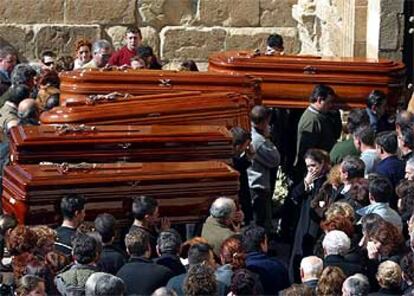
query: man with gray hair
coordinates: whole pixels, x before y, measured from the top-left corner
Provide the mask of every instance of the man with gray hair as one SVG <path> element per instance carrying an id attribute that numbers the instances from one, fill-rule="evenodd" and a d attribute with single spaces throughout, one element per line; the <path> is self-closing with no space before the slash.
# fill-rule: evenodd
<path id="1" fill-rule="evenodd" d="M 352 276 L 348 277 L 344 282 L 342 286 L 342 296 L 364 296 L 368 295 L 370 289 L 370 285 L 368 279 L 365 275 L 358 273 Z"/>
<path id="2" fill-rule="evenodd" d="M 16 64 L 17 60 L 17 54 L 15 50 L 10 46 L 4 46 L 0 48 L 0 97 L 11 85 L 11 81 L 10 76 Z"/>
<path id="3" fill-rule="evenodd" d="M 323 260 L 316 256 L 310 256 L 303 258 L 301 261 L 300 268 L 300 272 L 301 280 L 303 284 L 309 287 L 314 291 L 316 289 L 320 275 L 322 274 L 323 268 Z"/>
<path id="4" fill-rule="evenodd" d="M 209 243 L 213 248 L 214 253 L 219 257 L 220 251 L 220 247 L 223 241 L 229 237 L 235 234 L 240 229 L 235 229 L 233 223 L 234 218 L 236 213 L 236 204 L 231 198 L 221 197 L 216 199 L 213 203 L 210 208 L 210 216 L 206 220 L 202 228 L 202 237 L 206 238 Z"/>
<path id="5" fill-rule="evenodd" d="M 97 69 L 104 68 L 107 64 L 111 56 L 112 52 L 112 45 L 106 40 L 102 39 L 93 43 L 92 49 L 93 57 L 91 61 L 85 64 L 82 68 L 85 69 Z"/>
<path id="6" fill-rule="evenodd" d="M 326 234 L 323 240 L 322 244 L 324 251 L 325 256 L 324 261 L 324 268 L 331 266 L 335 266 L 341 268 L 344 273 L 349 276 L 362 271 L 362 267 L 356 263 L 349 261 L 345 259 L 345 255 L 349 252 L 351 244 L 349 237 L 342 231 L 336 230 L 332 230 Z"/>
<path id="7" fill-rule="evenodd" d="M 104 296 L 108 295 L 115 296 L 123 296 L 126 290 L 126 287 L 124 281 L 118 277 L 112 275 L 104 272 L 96 272 L 91 275 L 87 280 L 85 286 L 85 296 Z"/>
<path id="8" fill-rule="evenodd" d="M 412 157 L 407 160 L 405 168 L 405 179 L 410 180 L 408 181 L 413 181 L 414 179 L 414 157 Z"/>
<path id="9" fill-rule="evenodd" d="M 170 229 L 160 233 L 157 240 L 157 244 L 156 249 L 159 256 L 154 262 L 158 264 L 170 269 L 174 276 L 182 274 L 186 272 L 185 268 L 181 262 L 179 255 L 180 250 L 182 241 L 180 236 L 178 232 L 174 229 Z"/>

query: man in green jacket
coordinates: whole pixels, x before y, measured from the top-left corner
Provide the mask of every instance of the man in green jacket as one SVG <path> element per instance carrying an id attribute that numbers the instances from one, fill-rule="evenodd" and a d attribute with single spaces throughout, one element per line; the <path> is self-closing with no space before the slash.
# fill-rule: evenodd
<path id="1" fill-rule="evenodd" d="M 340 135 L 342 127 L 339 111 L 337 110 L 332 110 L 332 104 L 336 96 L 334 91 L 331 87 L 324 85 L 316 85 L 309 99 L 310 104 L 303 114 L 298 124 L 297 143 L 297 149 L 295 162 L 295 166 L 298 178 L 302 177 L 306 171 L 305 163 L 303 157 L 307 150 L 311 148 L 318 148 L 329 152 L 335 144 Z"/>

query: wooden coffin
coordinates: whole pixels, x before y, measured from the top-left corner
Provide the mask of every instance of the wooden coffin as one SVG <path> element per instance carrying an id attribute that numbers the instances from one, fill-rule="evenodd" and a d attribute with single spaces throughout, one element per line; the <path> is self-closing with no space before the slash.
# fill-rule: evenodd
<path id="1" fill-rule="evenodd" d="M 332 86 L 338 96 L 337 105 L 341 108 L 359 108 L 366 107 L 365 100 L 369 93 L 374 89 L 383 90 L 388 96 L 389 106 L 395 106 L 402 95 L 405 79 L 405 64 L 388 60 L 381 60 L 357 58 L 324 58 L 312 56 L 291 56 L 279 55 L 271 56 L 243 51 L 230 51 L 213 54 L 209 59 L 209 71 L 225 74 L 244 75 L 252 75 L 262 78 L 262 98 L 265 105 L 275 107 L 304 108 L 308 106 L 309 95 L 316 84 L 326 84 Z"/>
<path id="2" fill-rule="evenodd" d="M 56 162 L 91 162 L 98 163 L 122 161 L 135 162 L 140 162 L 144 161 L 153 162 L 220 160 L 227 161 L 232 158 L 232 135 L 225 127 L 215 126 L 131 126 L 125 125 L 109 126 L 60 125 L 56 126 L 41 125 L 43 126 L 16 126 L 10 130 L 10 147 L 12 163 L 27 164 L 47 161 Z"/>
<path id="3" fill-rule="evenodd" d="M 220 125 L 229 128 L 236 126 L 242 127 L 248 130 L 250 125 L 249 118 L 250 105 L 248 97 L 235 93 L 214 92 L 210 93 L 204 93 L 194 97 L 190 96 L 183 98 L 166 98 L 146 100 L 125 100 L 92 105 L 84 105 L 68 107 L 58 107 L 41 114 L 41 122 L 45 124 L 73 124 L 108 125 L 125 124 L 148 125 L 152 124 L 171 125 Z"/>
<path id="4" fill-rule="evenodd" d="M 7 166 L 4 171 L 2 203 L 4 212 L 15 214 L 20 224 L 55 224 L 61 221 L 59 206 L 62 196 L 69 193 L 78 193 L 83 195 L 87 201 L 86 208 L 86 220 L 93 220 L 97 214 L 105 212 L 111 213 L 124 224 L 130 223 L 131 202 L 133 198 L 139 195 L 145 195 L 155 197 L 159 203 L 161 216 L 169 217 L 174 223 L 197 222 L 206 217 L 211 203 L 216 197 L 223 196 L 237 198 L 238 186 L 238 173 L 225 163 L 217 161 L 200 162 L 144 163 L 128 163 L 94 164 L 82 163 L 74 165 L 49 163 L 40 165 L 15 165 Z"/>
<path id="5" fill-rule="evenodd" d="M 226 91 L 237 92 L 246 95 L 257 104 L 261 104 L 260 93 L 260 79 L 244 75 L 229 75 L 217 73 L 199 72 L 185 72 L 158 70 L 134 70 L 116 71 L 118 70 L 104 71 L 88 69 L 84 70 L 65 72 L 60 74 L 61 83 L 60 88 L 61 93 L 60 98 L 62 107 L 69 102 L 83 102 L 89 95 L 110 93 L 114 91 L 134 95 L 156 94 L 170 92 L 193 91 L 211 92 L 214 91 Z"/>

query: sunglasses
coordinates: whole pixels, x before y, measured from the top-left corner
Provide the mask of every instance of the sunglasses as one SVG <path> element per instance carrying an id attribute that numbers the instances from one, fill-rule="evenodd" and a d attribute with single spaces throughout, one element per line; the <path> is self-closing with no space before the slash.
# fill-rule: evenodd
<path id="1" fill-rule="evenodd" d="M 50 66 L 55 64 L 55 62 L 44 62 L 44 63 L 46 66 Z"/>

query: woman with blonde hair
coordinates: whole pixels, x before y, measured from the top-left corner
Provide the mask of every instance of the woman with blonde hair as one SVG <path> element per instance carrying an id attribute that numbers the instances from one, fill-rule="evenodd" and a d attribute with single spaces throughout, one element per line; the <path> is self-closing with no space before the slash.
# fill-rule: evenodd
<path id="1" fill-rule="evenodd" d="M 318 284 L 316 290 L 316 296 L 325 296 L 342 295 L 342 285 L 346 278 L 345 274 L 339 267 L 335 267 L 329 266 L 324 269 L 319 279 Z"/>

